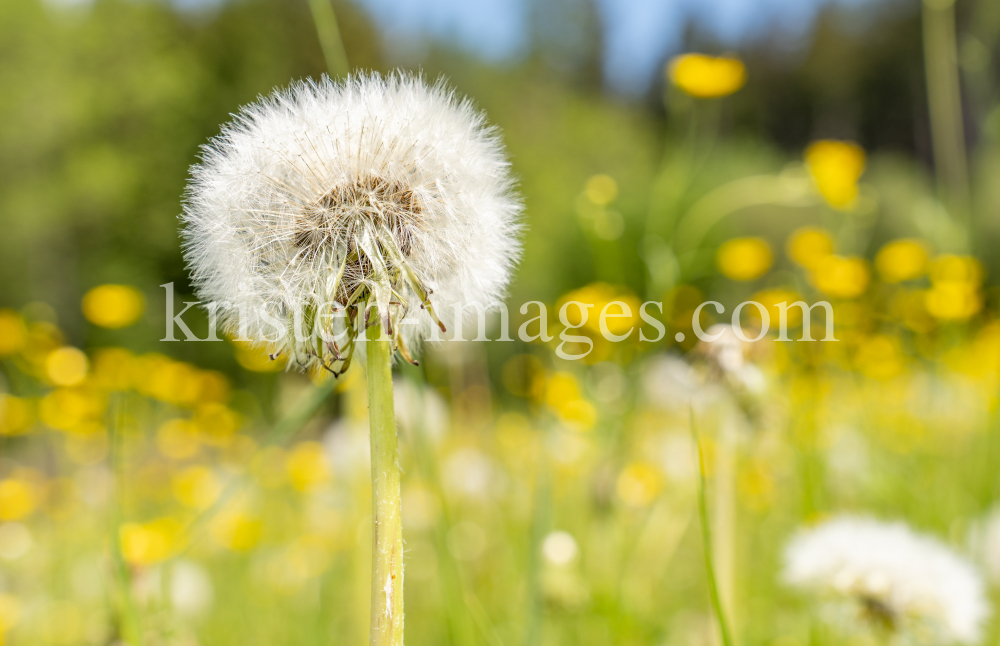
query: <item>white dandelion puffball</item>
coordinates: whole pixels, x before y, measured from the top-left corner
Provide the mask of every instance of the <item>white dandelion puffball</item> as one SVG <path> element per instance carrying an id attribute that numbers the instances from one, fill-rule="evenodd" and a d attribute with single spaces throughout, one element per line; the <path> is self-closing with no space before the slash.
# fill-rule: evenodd
<path id="1" fill-rule="evenodd" d="M 291 363 L 303 369 L 348 362 L 358 332 L 379 320 L 404 358 L 410 358 L 406 348 L 429 336 L 433 324 L 448 328 L 460 303 L 488 306 L 502 297 L 520 249 L 517 237 L 521 207 L 498 134 L 468 100 L 461 100 L 440 82 L 430 87 L 420 78 L 402 73 L 385 77 L 374 73 L 353 76 L 343 83 L 304 81 L 243 108 L 203 150 L 201 163 L 193 167 L 183 212 L 185 253 L 200 299 L 214 303 L 221 323 L 228 334 L 268 346 L 273 353 L 287 353 Z"/>
<path id="2" fill-rule="evenodd" d="M 868 627 L 884 629 L 905 642 L 921 644 L 973 643 L 979 640 L 983 623 L 989 614 L 982 579 L 974 567 L 936 539 L 916 533 L 901 522 L 885 523 L 866 518 L 846 516 L 833 519 L 799 533 L 786 548 L 784 580 L 791 585 L 814 593 L 838 608 L 847 602 L 849 610 Z"/>

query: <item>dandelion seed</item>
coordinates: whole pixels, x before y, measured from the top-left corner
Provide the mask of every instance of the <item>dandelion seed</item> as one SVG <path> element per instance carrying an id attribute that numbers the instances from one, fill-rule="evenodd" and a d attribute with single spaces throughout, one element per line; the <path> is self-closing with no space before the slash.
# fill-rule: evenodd
<path id="1" fill-rule="evenodd" d="M 186 257 L 201 299 L 219 304 L 220 323 L 235 338 L 248 338 L 302 370 L 339 365 L 340 373 L 349 365 L 358 331 L 374 323 L 373 311 L 402 357 L 412 359 L 409 350 L 430 334 L 432 324 L 446 330 L 453 303 L 494 303 L 502 294 L 518 251 L 516 236 L 521 205 L 513 195 L 508 163 L 497 135 L 467 100 L 460 100 L 441 83 L 429 87 L 419 78 L 403 74 L 388 77 L 357 75 L 343 83 L 306 81 L 246 107 L 203 151 L 202 162 L 193 168 L 183 216 Z"/>
<path id="2" fill-rule="evenodd" d="M 825 609 L 840 625 L 846 615 L 855 617 L 854 628 L 905 638 L 912 643 L 973 643 L 979 641 L 983 622 L 989 613 L 982 580 L 974 567 L 935 539 L 915 533 L 902 523 L 884 523 L 869 519 L 848 516 L 834 519 L 802 532 L 786 548 L 784 580 L 790 585 L 816 594 L 826 602 Z"/>

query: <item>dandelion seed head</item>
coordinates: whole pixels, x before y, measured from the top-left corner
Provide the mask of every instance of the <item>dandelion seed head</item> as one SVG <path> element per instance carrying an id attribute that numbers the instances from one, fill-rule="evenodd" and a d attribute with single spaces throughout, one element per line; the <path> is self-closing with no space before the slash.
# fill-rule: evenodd
<path id="1" fill-rule="evenodd" d="M 973 643 L 979 640 L 983 623 L 989 613 L 981 577 L 974 567 L 946 546 L 933 538 L 915 533 L 903 523 L 885 523 L 866 518 L 842 516 L 800 532 L 786 547 L 784 578 L 789 585 L 814 593 L 824 601 L 828 610 L 844 611 L 858 619 L 857 627 L 885 631 L 910 643 Z"/>
<path id="2" fill-rule="evenodd" d="M 331 341 L 316 330 L 337 334 L 337 323 L 346 330 L 357 323 L 372 324 L 367 312 L 374 308 L 402 354 L 428 336 L 436 319 L 448 328 L 455 303 L 492 303 L 501 299 L 519 252 L 517 237 L 521 208 L 499 136 L 468 100 L 461 100 L 443 84 L 427 85 L 421 78 L 401 73 L 385 77 L 374 73 L 353 76 L 343 83 L 304 81 L 243 108 L 203 150 L 201 163 L 193 167 L 183 215 L 186 258 L 201 300 L 232 305 L 218 308 L 219 320 L 228 333 L 290 356 L 290 364 L 306 370 L 341 359 L 345 341 Z"/>

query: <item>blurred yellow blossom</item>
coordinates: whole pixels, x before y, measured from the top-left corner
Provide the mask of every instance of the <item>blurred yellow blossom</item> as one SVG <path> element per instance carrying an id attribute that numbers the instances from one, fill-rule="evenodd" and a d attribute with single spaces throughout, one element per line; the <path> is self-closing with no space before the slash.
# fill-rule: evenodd
<path id="1" fill-rule="evenodd" d="M 128 563 L 138 566 L 144 566 L 159 562 L 168 558 L 176 547 L 182 530 L 182 525 L 177 519 L 165 517 L 146 523 L 124 523 L 120 529 L 120 544 L 123 556 Z"/>
<path id="2" fill-rule="evenodd" d="M 309 491 L 329 480 L 330 474 L 330 467 L 321 444 L 314 442 L 301 442 L 294 446 L 289 452 L 286 458 L 286 465 L 289 481 L 295 489 L 304 492 Z"/>
<path id="3" fill-rule="evenodd" d="M 104 411 L 106 404 L 104 399 L 92 391 L 86 389 L 72 388 L 57 388 L 46 395 L 40 400 L 38 408 L 39 419 L 49 427 L 69 432 L 78 432 L 81 428 L 98 419 Z"/>
<path id="4" fill-rule="evenodd" d="M 612 177 L 603 174 L 595 175 L 588 179 L 584 191 L 585 196 L 592 202 L 598 205 L 604 206 L 612 202 L 618 194 L 618 189 L 616 181 Z"/>
<path id="5" fill-rule="evenodd" d="M 97 349 L 92 356 L 91 380 L 96 386 L 108 390 L 125 390 L 130 388 L 133 382 L 134 360 L 134 354 L 125 349 L 114 347 Z"/>
<path id="6" fill-rule="evenodd" d="M 138 321 L 144 311 L 144 300 L 142 294 L 135 288 L 127 285 L 107 284 L 90 289 L 84 296 L 82 302 L 82 311 L 87 320 L 98 326 L 113 329 L 123 328 L 131 325 Z"/>
<path id="7" fill-rule="evenodd" d="M 0 357 L 12 355 L 19 351 L 26 345 L 28 337 L 28 332 L 27 327 L 21 315 L 14 311 L 9 309 L 0 309 Z"/>
<path id="8" fill-rule="evenodd" d="M 761 238 L 736 238 L 721 244 L 716 253 L 716 263 L 720 271 L 727 277 L 734 280 L 745 281 L 756 279 L 763 275 L 771 266 L 773 259 L 769 244 Z"/>
<path id="9" fill-rule="evenodd" d="M 870 271 L 867 263 L 864 259 L 856 257 L 846 257 L 833 255 L 825 258 L 816 266 L 811 275 L 813 283 L 817 289 L 830 296 L 847 299 L 856 298 L 865 292 L 870 281 Z"/>
<path id="10" fill-rule="evenodd" d="M 601 312 L 612 303 L 617 302 L 624 303 L 628 310 L 627 314 L 620 306 L 609 307 L 606 319 L 607 328 L 614 335 L 626 334 L 640 322 L 639 308 L 643 304 L 636 295 L 626 289 L 602 282 L 596 282 L 566 294 L 557 302 L 557 310 L 561 310 L 564 304 L 574 301 L 594 306 L 588 309 L 586 322 L 582 329 L 592 332 L 597 338 L 601 338 L 600 321 Z M 582 319 L 581 307 L 571 306 L 567 308 L 567 320 L 574 326 L 578 325 Z"/>
<path id="11" fill-rule="evenodd" d="M 977 313 L 982 308 L 983 303 L 979 288 L 984 276 L 984 271 L 980 262 L 975 257 L 946 254 L 933 258 L 928 271 L 933 286 L 925 294 L 925 305 L 928 312 L 935 318 L 945 320 L 964 320 Z"/>
<path id="12" fill-rule="evenodd" d="M 236 361 L 245 369 L 255 372 L 277 372 L 285 369 L 287 362 L 287 357 L 281 356 L 271 359 L 266 348 L 249 343 L 233 340 Z"/>
<path id="13" fill-rule="evenodd" d="M 199 451 L 200 445 L 198 438 L 197 428 L 188 420 L 178 418 L 166 421 L 158 428 L 156 436 L 156 445 L 161 454 L 172 459 L 185 459 L 193 456 Z"/>
<path id="14" fill-rule="evenodd" d="M 804 268 L 813 269 L 825 258 L 833 254 L 835 246 L 832 236 L 827 230 L 815 227 L 802 227 L 793 232 L 789 237 L 787 242 L 786 251 L 791 260 Z"/>
<path id="15" fill-rule="evenodd" d="M 27 516 L 35 510 L 40 501 L 40 493 L 36 484 L 28 479 L 19 477 L 11 477 L 0 482 L 0 521 L 7 521 L 18 520 Z"/>
<path id="16" fill-rule="evenodd" d="M 760 291 L 753 295 L 751 300 L 764 306 L 768 313 L 771 328 L 774 329 L 780 322 L 781 310 L 779 304 L 784 303 L 788 306 L 786 310 L 787 326 L 792 327 L 800 326 L 802 319 L 802 309 L 798 307 L 790 307 L 792 303 L 802 300 L 801 296 L 792 290 L 785 288 L 775 288 Z M 745 309 L 749 312 L 751 321 L 758 325 L 761 321 L 761 317 L 757 307 L 749 307 Z"/>
<path id="17" fill-rule="evenodd" d="M 935 318 L 945 320 L 964 320 L 976 314 L 982 307 L 982 299 L 979 293 L 977 285 L 973 283 L 954 281 L 945 281 L 934 284 L 925 294 L 925 305 L 928 312 Z"/>
<path id="18" fill-rule="evenodd" d="M 690 95 L 699 98 L 718 98 L 732 94 L 742 88 L 746 81 L 746 70 L 744 64 L 738 59 L 731 57 L 715 57 L 701 54 L 691 53 L 675 57 L 669 63 L 667 72 L 670 79 L 675 85 Z"/>
<path id="19" fill-rule="evenodd" d="M 633 462 L 625 467 L 619 475 L 617 482 L 616 489 L 619 498 L 629 506 L 638 507 L 648 506 L 660 492 L 663 484 L 663 478 L 660 472 L 650 464 L 643 462 Z"/>
<path id="20" fill-rule="evenodd" d="M 213 539 L 222 546 L 237 552 L 245 552 L 253 549 L 260 541 L 262 530 L 262 520 L 242 512 L 233 512 L 219 517 L 212 525 L 210 532 Z"/>
<path id="21" fill-rule="evenodd" d="M 218 403 L 208 403 L 198 406 L 192 420 L 198 431 L 201 438 L 209 443 L 222 444 L 227 443 L 239 428 L 242 422 L 239 414 Z"/>
<path id="22" fill-rule="evenodd" d="M 882 247 L 875 258 L 875 265 L 883 280 L 890 283 L 895 283 L 918 278 L 926 272 L 929 256 L 927 248 L 922 241 L 913 239 L 903 239 L 890 242 Z"/>
<path id="23" fill-rule="evenodd" d="M 738 491 L 741 501 L 749 508 L 758 512 L 767 510 L 773 504 L 775 489 L 774 476 L 766 463 L 759 459 L 752 460 L 750 464 L 740 470 L 738 477 Z"/>
<path id="24" fill-rule="evenodd" d="M 858 182 L 864 170 L 866 158 L 864 150 L 853 142 L 822 140 L 810 145 L 805 154 L 806 163 L 821 195 L 832 207 L 843 210 L 852 208 L 858 195 Z"/>
<path id="25" fill-rule="evenodd" d="M 33 407 L 28 400 L 10 395 L 0 393 L 0 436 L 9 435 L 17 435 L 27 432 L 34 420 Z"/>
<path id="26" fill-rule="evenodd" d="M 0 643 L 2 643 L 2 634 L 6 631 L 8 631 L 18 624 L 21 614 L 21 609 L 22 605 L 19 599 L 14 595 L 5 593 L 0 593 Z"/>
<path id="27" fill-rule="evenodd" d="M 89 362 L 85 354 L 78 349 L 69 346 L 65 346 L 51 352 L 46 359 L 45 365 L 48 378 L 52 383 L 58 386 L 70 386 L 78 384 L 83 381 L 87 374 L 89 367 Z"/>
<path id="28" fill-rule="evenodd" d="M 929 267 L 930 278 L 933 283 L 950 282 L 958 282 L 978 285 L 983 281 L 984 273 L 982 265 L 976 257 L 947 254 L 935 257 Z"/>
<path id="29" fill-rule="evenodd" d="M 890 379 L 900 374 L 905 370 L 904 357 L 898 339 L 887 335 L 876 335 L 863 339 L 858 348 L 856 358 L 856 364 L 863 374 L 873 379 L 882 380 Z"/>
<path id="30" fill-rule="evenodd" d="M 207 508 L 215 501 L 219 494 L 221 488 L 212 470 L 204 466 L 192 466 L 184 469 L 172 477 L 171 486 L 174 497 L 182 504 L 190 508 L 199 510 Z"/>

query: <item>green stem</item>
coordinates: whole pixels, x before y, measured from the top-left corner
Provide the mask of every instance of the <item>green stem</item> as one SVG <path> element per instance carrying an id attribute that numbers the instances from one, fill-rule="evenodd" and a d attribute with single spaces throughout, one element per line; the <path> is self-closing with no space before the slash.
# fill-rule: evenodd
<path id="1" fill-rule="evenodd" d="M 367 370 L 369 405 L 372 480 L 373 563 L 372 572 L 370 646 L 403 646 L 403 551 L 400 485 L 396 428 L 393 405 L 393 392 L 391 362 L 392 347 L 380 321 L 367 328 Z"/>
<path id="2" fill-rule="evenodd" d="M 330 0 L 309 0 L 310 8 L 327 65 L 329 74 L 336 78 L 346 78 L 350 70 L 346 50 L 342 41 L 336 15 Z"/>
<path id="3" fill-rule="evenodd" d="M 132 591 L 131 573 L 122 549 L 122 535 L 121 531 L 125 515 L 124 493 L 126 489 L 123 449 L 124 440 L 122 419 L 125 411 L 124 394 L 118 394 L 113 401 L 108 427 L 109 441 L 109 459 L 114 477 L 112 512 L 110 519 L 110 544 L 115 575 L 118 585 L 120 597 L 121 627 L 122 637 L 128 642 L 141 646 L 143 642 L 142 624 Z"/>
<path id="4" fill-rule="evenodd" d="M 934 154 L 941 185 L 956 215 L 966 216 L 969 203 L 969 182 L 962 109 L 955 27 L 954 0 L 923 0 L 923 32 L 926 78 Z"/>
<path id="5" fill-rule="evenodd" d="M 691 430 L 695 445 L 698 462 L 698 506 L 701 523 L 703 546 L 711 602 L 716 616 L 723 646 L 732 646 L 732 641 L 718 587 L 713 556 L 713 544 L 706 500 L 705 467 L 704 458 L 699 437 L 696 428 L 693 408 L 690 417 Z"/>

